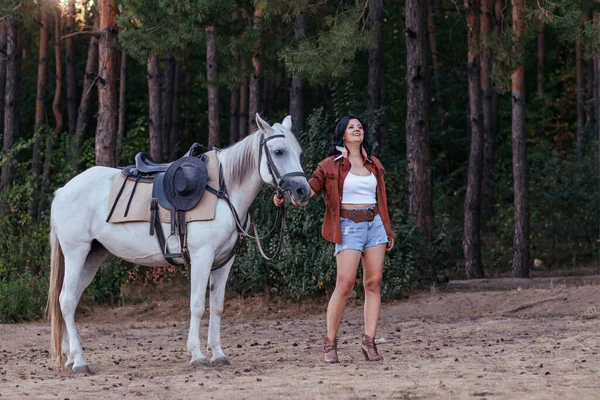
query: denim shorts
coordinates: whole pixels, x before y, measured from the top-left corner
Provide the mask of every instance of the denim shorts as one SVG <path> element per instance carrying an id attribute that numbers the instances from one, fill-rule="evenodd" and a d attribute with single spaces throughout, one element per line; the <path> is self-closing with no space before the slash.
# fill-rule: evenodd
<path id="1" fill-rule="evenodd" d="M 382 244 L 388 244 L 388 237 L 380 215 L 378 213 L 373 220 L 374 221 L 355 223 L 352 219 L 346 218 L 340 218 L 341 229 L 342 233 L 342 244 L 335 244 L 335 254 L 336 254 L 343 250 L 352 249 L 363 252 L 365 248 L 376 246 Z"/>

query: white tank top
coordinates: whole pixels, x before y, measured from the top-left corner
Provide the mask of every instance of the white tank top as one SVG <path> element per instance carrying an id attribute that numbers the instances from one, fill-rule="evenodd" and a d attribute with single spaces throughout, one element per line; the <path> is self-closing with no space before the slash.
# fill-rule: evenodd
<path id="1" fill-rule="evenodd" d="M 343 189 L 342 204 L 377 204 L 376 195 L 377 181 L 375 177 L 372 173 L 367 176 L 360 176 L 350 173 L 348 174 L 344 181 Z"/>

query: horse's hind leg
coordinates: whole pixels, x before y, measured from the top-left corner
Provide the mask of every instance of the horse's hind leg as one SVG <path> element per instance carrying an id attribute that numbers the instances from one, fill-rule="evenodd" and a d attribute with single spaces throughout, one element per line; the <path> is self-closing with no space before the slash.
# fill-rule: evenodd
<path id="1" fill-rule="evenodd" d="M 74 319 L 77 306 L 84 291 L 89 285 L 93 279 L 100 265 L 104 262 L 110 253 L 95 241 L 93 246 L 81 246 L 70 251 L 64 251 L 65 261 L 65 275 L 62 289 L 59 300 L 68 338 L 63 337 L 63 354 L 67 354 L 67 361 L 65 367 L 72 367 L 73 372 L 80 373 L 90 373 L 89 367 L 83 356 L 83 350 L 79 340 Z"/>
<path id="2" fill-rule="evenodd" d="M 230 365 L 228 358 L 222 351 L 220 334 L 221 318 L 224 307 L 225 288 L 228 276 L 235 257 L 234 257 L 222 267 L 211 272 L 210 277 L 210 317 L 207 346 L 208 350 L 212 351 L 211 365 L 215 366 Z"/>
<path id="3" fill-rule="evenodd" d="M 190 327 L 188 338 L 187 347 L 192 356 L 190 363 L 191 367 L 210 366 L 210 363 L 201 351 L 200 334 L 200 322 L 205 310 L 205 295 L 213 257 L 207 256 L 206 251 L 202 250 L 195 253 L 202 255 L 198 256 L 192 255 L 191 280 L 190 312 L 191 310 Z"/>

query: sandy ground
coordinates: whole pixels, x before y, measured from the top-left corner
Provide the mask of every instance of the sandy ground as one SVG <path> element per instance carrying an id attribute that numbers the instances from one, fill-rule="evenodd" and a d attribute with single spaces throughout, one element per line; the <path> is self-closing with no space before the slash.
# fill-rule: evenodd
<path id="1" fill-rule="evenodd" d="M 222 330 L 223 347 L 233 365 L 226 367 L 193 369 L 188 366 L 187 337 L 187 297 L 148 302 L 116 308 L 84 307 L 78 318 L 78 327 L 92 375 L 75 376 L 61 371 L 49 356 L 49 328 L 45 322 L 0 326 L 0 398 L 82 399 L 99 398 L 188 399 L 192 398 L 307 399 L 319 398 L 468 399 L 600 399 L 600 286 L 593 283 L 585 285 L 551 285 L 547 288 L 491 290 L 471 289 L 436 291 L 413 294 L 407 299 L 383 305 L 378 336 L 381 341 L 379 348 L 385 359 L 379 363 L 364 362 L 359 346 L 362 321 L 360 301 L 356 300 L 348 307 L 340 332 L 340 365 L 323 364 L 320 345 L 325 327 L 325 302 L 294 304 L 260 298 L 227 301 Z"/>

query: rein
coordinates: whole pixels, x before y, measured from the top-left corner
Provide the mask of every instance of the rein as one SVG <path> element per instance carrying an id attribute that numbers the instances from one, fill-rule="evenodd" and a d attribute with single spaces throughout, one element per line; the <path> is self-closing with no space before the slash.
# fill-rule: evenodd
<path id="1" fill-rule="evenodd" d="M 227 189 L 223 177 L 222 165 L 220 165 L 219 174 L 219 182 L 220 188 L 218 191 L 208 185 L 206 189 L 221 198 L 225 200 L 232 212 L 238 233 L 238 237 L 234 246 L 231 252 L 224 262 L 212 268 L 214 270 L 221 268 L 232 258 L 239 248 L 242 242 L 245 237 L 255 240 L 261 254 L 264 259 L 271 261 L 278 257 L 283 244 L 283 236 L 285 227 L 286 209 L 284 206 L 278 208 L 277 215 L 273 226 L 267 234 L 261 237 L 258 232 L 255 220 L 252 214 L 248 210 L 245 223 L 242 223 L 240 218 L 227 193 Z M 259 174 L 263 150 L 267 161 L 267 166 L 272 179 L 271 187 L 274 188 L 279 198 L 283 196 L 285 191 L 281 184 L 287 177 L 301 176 L 308 179 L 308 175 L 303 172 L 292 172 L 282 176 L 273 161 L 270 153 L 266 144 L 270 140 L 277 138 L 285 138 L 285 135 L 280 134 L 271 136 L 265 139 L 261 131 L 259 146 L 259 158 L 258 162 Z M 272 255 L 267 255 L 260 241 L 273 234 L 278 223 L 279 225 L 279 239 L 277 247 Z M 253 230 L 254 235 L 250 234 L 244 227 L 249 222 Z"/>

